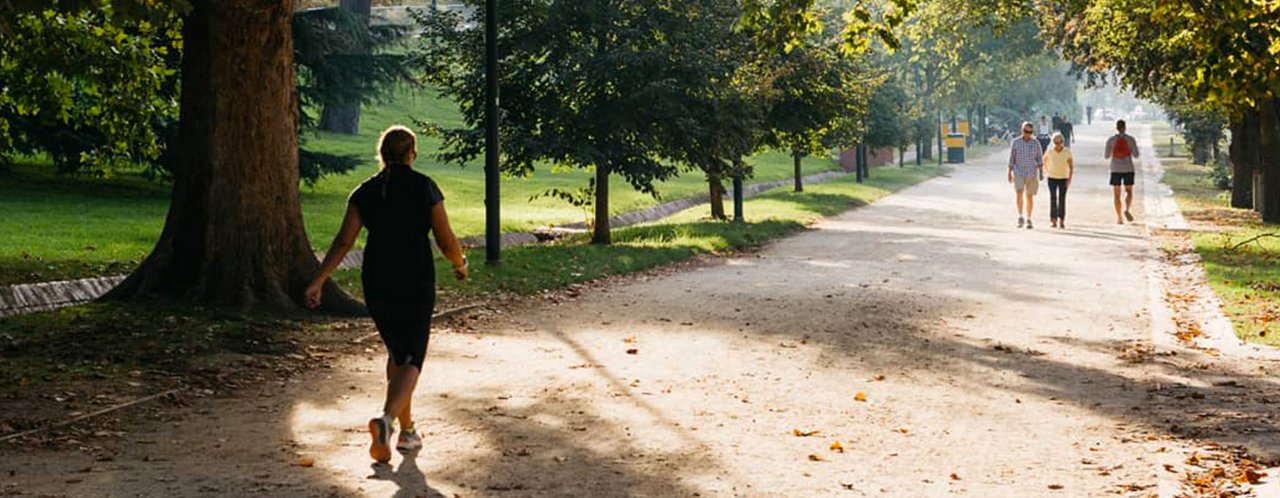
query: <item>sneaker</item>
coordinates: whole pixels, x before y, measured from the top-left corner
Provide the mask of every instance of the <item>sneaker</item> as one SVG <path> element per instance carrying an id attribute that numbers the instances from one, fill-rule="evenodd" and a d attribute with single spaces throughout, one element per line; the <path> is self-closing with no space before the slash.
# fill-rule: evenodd
<path id="1" fill-rule="evenodd" d="M 1026 228 L 1030 230 L 1031 229 L 1033 229 L 1033 224 L 1031 220 L 1029 219 L 1027 220 L 1026 221 Z"/>
<path id="2" fill-rule="evenodd" d="M 391 429 L 390 425 L 386 419 L 380 417 L 369 420 L 368 427 L 372 440 L 369 452 L 370 456 L 376 461 L 380 463 L 388 463 L 391 459 L 391 454 L 389 441 Z"/>
<path id="3" fill-rule="evenodd" d="M 1022 228 L 1026 222 L 1024 218 L 1020 216 L 1018 219 L 1017 228 Z"/>
<path id="4" fill-rule="evenodd" d="M 399 434 L 395 449 L 403 454 L 416 451 L 422 448 L 422 442 L 420 437 L 413 428 L 408 430 L 402 430 Z"/>
<path id="5" fill-rule="evenodd" d="M 1136 219 L 1135 218 L 1130 212 L 1126 210 L 1124 213 L 1124 217 L 1125 217 L 1127 221 L 1132 222 Z"/>

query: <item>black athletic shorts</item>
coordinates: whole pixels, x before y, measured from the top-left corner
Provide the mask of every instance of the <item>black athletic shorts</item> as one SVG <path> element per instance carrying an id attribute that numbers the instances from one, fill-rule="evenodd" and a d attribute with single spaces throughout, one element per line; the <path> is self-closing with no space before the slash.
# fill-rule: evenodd
<path id="1" fill-rule="evenodd" d="M 434 306 L 434 295 L 420 299 L 367 299 L 366 304 L 381 337 L 388 350 L 391 361 L 398 366 L 412 365 L 421 370 L 426 352 Z"/>
<path id="2" fill-rule="evenodd" d="M 1121 173 L 1112 172 L 1110 178 L 1110 185 L 1115 186 L 1123 185 L 1130 186 L 1134 185 L 1135 179 L 1135 172 Z"/>

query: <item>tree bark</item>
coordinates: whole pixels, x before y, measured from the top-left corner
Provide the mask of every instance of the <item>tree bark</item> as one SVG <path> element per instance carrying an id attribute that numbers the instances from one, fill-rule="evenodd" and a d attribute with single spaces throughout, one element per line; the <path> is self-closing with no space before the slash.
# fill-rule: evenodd
<path id="1" fill-rule="evenodd" d="M 725 189 L 722 180 L 716 176 L 708 175 L 710 209 L 712 218 L 718 220 L 728 220 L 725 210 L 724 203 L 724 197 Z"/>
<path id="2" fill-rule="evenodd" d="M 1259 137 L 1261 182 L 1259 191 L 1255 191 L 1255 196 L 1261 195 L 1261 213 L 1263 222 L 1269 224 L 1280 223 L 1280 157 L 1276 153 L 1280 148 L 1280 111 L 1275 100 L 1270 98 L 1262 101 L 1262 106 L 1260 110 L 1260 130 Z"/>
<path id="3" fill-rule="evenodd" d="M 360 118 L 361 102 L 357 99 L 349 102 L 332 103 L 324 106 L 321 112 L 321 117 L 318 125 L 321 130 L 350 135 L 358 135 Z M 363 23 L 367 23 L 371 12 L 371 0 L 341 0 L 339 8 L 349 11 L 361 18 Z M 361 50 L 368 50 L 368 47 L 362 47 Z"/>
<path id="4" fill-rule="evenodd" d="M 1246 209 L 1252 207 L 1253 172 L 1257 169 L 1258 158 L 1258 114 L 1256 110 L 1250 109 L 1231 119 L 1230 125 L 1232 132 L 1232 138 L 1228 151 L 1232 165 L 1232 184 L 1231 207 Z"/>
<path id="5" fill-rule="evenodd" d="M 1192 154 L 1192 163 L 1198 165 L 1204 165 L 1209 164 L 1211 149 L 1207 139 L 1193 139 Z"/>
<path id="6" fill-rule="evenodd" d="M 305 233 L 300 205 L 296 126 L 297 106 L 291 35 L 292 1 L 242 0 L 195 0 L 183 28 L 184 41 L 178 158 L 170 209 L 159 242 L 137 270 L 104 298 L 129 301 L 176 299 L 229 308 L 282 311 L 298 309 L 306 287 L 320 267 Z M 323 307 L 333 311 L 356 312 L 363 308 L 331 282 L 325 289 Z"/>
<path id="7" fill-rule="evenodd" d="M 611 245 L 611 238 L 609 214 L 609 170 L 607 166 L 597 164 L 596 169 L 594 210 L 595 214 L 591 244 Z"/>
<path id="8" fill-rule="evenodd" d="M 792 151 L 794 167 L 794 192 L 803 192 L 802 169 L 802 159 L 803 155 L 801 153 Z"/>

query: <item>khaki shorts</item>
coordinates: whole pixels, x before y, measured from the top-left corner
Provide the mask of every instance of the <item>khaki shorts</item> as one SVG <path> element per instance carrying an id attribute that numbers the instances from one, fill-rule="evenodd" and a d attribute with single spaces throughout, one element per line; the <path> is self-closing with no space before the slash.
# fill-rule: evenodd
<path id="1" fill-rule="evenodd" d="M 1016 176 L 1014 178 L 1014 185 L 1016 192 L 1020 193 L 1025 191 L 1027 195 L 1035 196 L 1038 192 L 1039 180 L 1037 176 L 1033 175 L 1031 176 L 1022 177 Z"/>

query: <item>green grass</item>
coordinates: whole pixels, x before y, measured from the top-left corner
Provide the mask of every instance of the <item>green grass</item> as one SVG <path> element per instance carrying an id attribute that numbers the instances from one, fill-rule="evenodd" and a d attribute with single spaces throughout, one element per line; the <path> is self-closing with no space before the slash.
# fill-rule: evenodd
<path id="1" fill-rule="evenodd" d="M 448 265 L 442 261 L 436 269 L 442 293 L 466 299 L 493 293 L 531 294 L 616 274 L 638 271 L 678 262 L 700 254 L 713 254 L 752 248 L 798 231 L 817 220 L 873 201 L 900 189 L 941 173 L 947 169 L 932 165 L 875 168 L 865 184 L 857 184 L 852 177 L 841 177 L 825 183 L 808 185 L 804 193 L 791 193 L 788 187 L 776 189 L 745 201 L 744 210 L 748 222 L 742 225 L 706 220 L 706 206 L 691 208 L 659 222 L 614 230 L 612 246 L 595 246 L 580 237 L 552 243 L 509 248 L 503 252 L 503 264 L 493 267 L 473 264 L 471 279 L 463 284 L 452 280 Z M 360 294 L 359 270 L 340 271 L 336 278 L 349 291 Z M 473 250 L 468 257 L 473 261 L 483 261 L 483 252 Z"/>
<path id="2" fill-rule="evenodd" d="M 1280 238 L 1267 238 L 1233 249 L 1236 244 L 1264 233 L 1276 233 L 1275 227 L 1265 227 L 1253 210 L 1230 208 L 1230 192 L 1215 188 L 1209 176 L 1210 167 L 1191 164 L 1181 137 L 1175 136 L 1168 124 L 1160 123 L 1152 126 L 1153 138 L 1160 156 L 1166 173 L 1162 181 L 1172 188 L 1183 215 L 1196 228 L 1190 232 L 1191 243 L 1203 260 L 1209 283 L 1223 303 L 1224 311 L 1234 324 L 1237 335 L 1247 341 L 1280 346 Z M 1174 136 L 1173 155 L 1168 144 L 1170 136 Z"/>
<path id="3" fill-rule="evenodd" d="M 150 251 L 162 228 L 169 200 L 169 187 L 132 177 L 104 179 L 57 176 L 47 162 L 36 158 L 17 165 L 8 174 L 0 174 L 0 238 L 0 285 L 126 273 Z M 348 193 L 376 170 L 374 148 L 379 131 L 392 124 L 412 125 L 411 116 L 452 127 L 461 123 L 456 107 L 426 91 L 406 89 L 396 92 L 388 102 L 364 107 L 359 135 L 351 136 L 320 132 L 304 138 L 307 147 L 324 152 L 359 155 L 368 158 L 351 174 L 322 179 L 314 188 L 303 188 L 302 199 L 305 223 L 313 245 L 322 250 L 338 229 Z M 530 199 L 549 189 L 585 186 L 591 172 L 580 170 L 562 171 L 549 167 L 540 168 L 531 178 L 505 178 L 502 185 L 503 231 L 526 231 L 540 226 L 585 221 L 586 213 L 559 200 L 547 198 Z M 415 167 L 436 179 L 444 191 L 455 231 L 462 237 L 483 234 L 483 170 L 475 165 L 462 166 L 442 164 L 432 157 L 441 145 L 438 138 L 423 137 Z M 611 211 L 616 214 L 646 208 L 659 202 L 701 194 L 706 188 L 702 177 L 694 171 L 658 185 L 662 200 L 637 192 L 615 175 L 612 182 Z M 752 183 L 784 179 L 792 174 L 792 162 L 788 153 L 768 152 L 749 159 L 757 171 Z M 838 165 L 832 158 L 805 158 L 804 167 L 806 175 L 837 169 Z"/>

